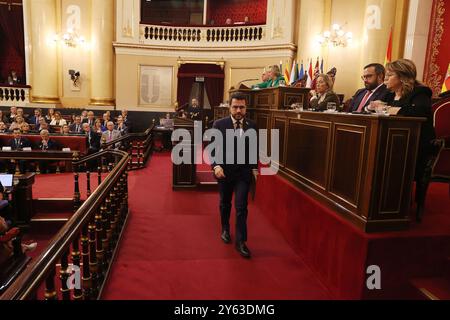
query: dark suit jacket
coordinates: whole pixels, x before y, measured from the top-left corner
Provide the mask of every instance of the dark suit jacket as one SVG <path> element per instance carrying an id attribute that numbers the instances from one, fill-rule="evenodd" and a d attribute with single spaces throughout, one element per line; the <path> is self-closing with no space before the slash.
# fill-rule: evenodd
<path id="1" fill-rule="evenodd" d="M 323 100 L 320 104 L 318 99 L 312 99 L 310 102 L 310 107 L 313 109 L 322 111 L 327 110 L 327 103 L 332 102 L 336 103 L 336 107 L 337 109 L 340 105 L 340 100 L 338 96 L 332 91 L 330 91 L 326 93 L 324 101 Z"/>
<path id="2" fill-rule="evenodd" d="M 79 130 L 77 132 L 76 129 L 76 125 L 75 123 L 71 125 L 70 126 L 69 128 L 70 132 L 78 133 L 82 133 L 83 131 L 82 126 L 82 122 L 79 126 Z"/>
<path id="3" fill-rule="evenodd" d="M 100 135 L 91 130 L 86 140 L 86 145 L 90 154 L 96 152 L 100 150 Z"/>
<path id="4" fill-rule="evenodd" d="M 8 146 L 10 146 L 12 150 L 20 150 L 24 148 L 32 147 L 32 145 L 29 140 L 21 136 L 19 144 L 16 144 L 16 139 L 14 139 L 14 138 L 9 141 Z"/>
<path id="5" fill-rule="evenodd" d="M 30 124 L 34 125 L 39 126 L 39 119 L 36 119 L 36 118 L 34 115 L 26 120 L 28 120 L 27 122 Z M 37 120 L 37 122 L 35 121 Z"/>
<path id="6" fill-rule="evenodd" d="M 57 150 L 61 149 L 61 146 L 57 142 L 50 139 L 49 139 L 47 143 L 47 149 L 45 150 Z M 37 149 L 40 150 L 44 150 L 43 145 L 43 141 L 41 140 L 37 146 Z"/>
<path id="7" fill-rule="evenodd" d="M 384 84 L 377 90 L 375 91 L 373 95 L 369 98 L 364 106 L 364 108 L 368 106 L 369 106 L 370 102 L 374 101 L 378 101 L 378 100 L 386 102 L 389 100 L 392 95 L 392 93 L 388 90 Z M 349 112 L 355 112 L 357 111 L 359 106 L 367 92 L 366 88 L 358 90 L 352 98 L 350 104 Z"/>
<path id="8" fill-rule="evenodd" d="M 233 164 L 227 164 L 226 157 L 227 152 L 226 147 L 227 143 L 226 138 L 226 131 L 230 129 L 234 130 L 233 122 L 231 117 L 227 117 L 216 121 L 213 126 L 213 128 L 219 130 L 223 136 L 223 150 L 221 149 L 214 155 L 218 161 L 212 163 L 212 167 L 221 166 L 224 170 L 226 178 L 225 180 L 230 180 L 241 179 L 250 182 L 252 177 L 252 169 L 258 169 L 258 143 L 257 143 L 251 147 L 256 147 L 256 163 L 252 163 L 249 155 L 250 147 L 248 139 L 246 139 L 245 147 L 246 153 L 245 164 L 237 164 L 236 157 L 236 145 L 235 148 L 235 160 Z M 258 139 L 257 125 L 251 120 L 245 118 L 243 122 L 244 126 L 244 132 L 254 129 L 256 136 Z"/>
<path id="9" fill-rule="evenodd" d="M 92 121 L 92 123 L 89 122 L 89 119 L 83 119 L 82 124 L 84 123 L 88 123 L 92 128 L 94 126 L 96 118 L 95 120 L 95 117 Z"/>

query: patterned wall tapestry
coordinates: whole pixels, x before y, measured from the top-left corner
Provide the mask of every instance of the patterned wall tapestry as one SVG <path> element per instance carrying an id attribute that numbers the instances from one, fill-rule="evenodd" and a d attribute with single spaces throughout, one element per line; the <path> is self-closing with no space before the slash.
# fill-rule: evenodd
<path id="1" fill-rule="evenodd" d="M 426 60 L 424 75 L 424 82 L 433 89 L 435 97 L 441 92 L 442 87 L 450 60 L 450 0 L 433 0 L 433 6 L 431 19 L 430 30 Z"/>

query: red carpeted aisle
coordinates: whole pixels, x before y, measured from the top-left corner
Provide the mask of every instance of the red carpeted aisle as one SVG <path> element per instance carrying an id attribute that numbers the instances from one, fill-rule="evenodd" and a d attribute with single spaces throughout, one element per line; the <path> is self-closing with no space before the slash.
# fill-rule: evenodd
<path id="1" fill-rule="evenodd" d="M 130 173 L 129 187 L 131 213 L 109 281 L 104 291 L 103 299 L 165 299 L 170 300 L 191 299 L 327 299 L 331 297 L 329 293 L 286 242 L 283 237 L 253 205 L 250 206 L 249 225 L 249 246 L 253 253 L 253 258 L 249 260 L 242 259 L 231 245 L 224 245 L 220 239 L 220 227 L 218 207 L 218 193 L 193 191 L 173 192 L 171 188 L 172 172 L 170 154 L 155 154 L 148 168 L 142 171 Z"/>

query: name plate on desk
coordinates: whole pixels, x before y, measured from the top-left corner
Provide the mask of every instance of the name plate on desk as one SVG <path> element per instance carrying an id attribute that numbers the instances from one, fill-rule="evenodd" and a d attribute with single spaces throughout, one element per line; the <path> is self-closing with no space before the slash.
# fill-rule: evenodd
<path id="1" fill-rule="evenodd" d="M 62 151 L 65 152 L 71 152 L 71 149 L 69 148 L 63 148 Z"/>
<path id="2" fill-rule="evenodd" d="M 2 151 L 12 151 L 12 148 L 10 147 L 2 147 Z"/>
<path id="3" fill-rule="evenodd" d="M 32 148 L 30 147 L 26 147 L 22 149 L 22 151 L 31 152 L 32 150 Z"/>

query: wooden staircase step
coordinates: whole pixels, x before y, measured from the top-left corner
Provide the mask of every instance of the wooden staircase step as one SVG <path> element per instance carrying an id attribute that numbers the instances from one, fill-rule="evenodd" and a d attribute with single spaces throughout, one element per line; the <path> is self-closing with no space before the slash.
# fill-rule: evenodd
<path id="1" fill-rule="evenodd" d="M 74 206 L 73 199 L 69 198 L 49 199 L 45 198 L 33 199 L 33 204 L 34 212 L 37 213 L 68 212 L 72 211 Z"/>
<path id="2" fill-rule="evenodd" d="M 422 295 L 424 299 L 429 300 L 450 300 L 450 282 L 444 277 L 438 277 L 434 278 L 420 278 L 411 280 L 412 286 L 416 288 L 421 295 Z"/>

